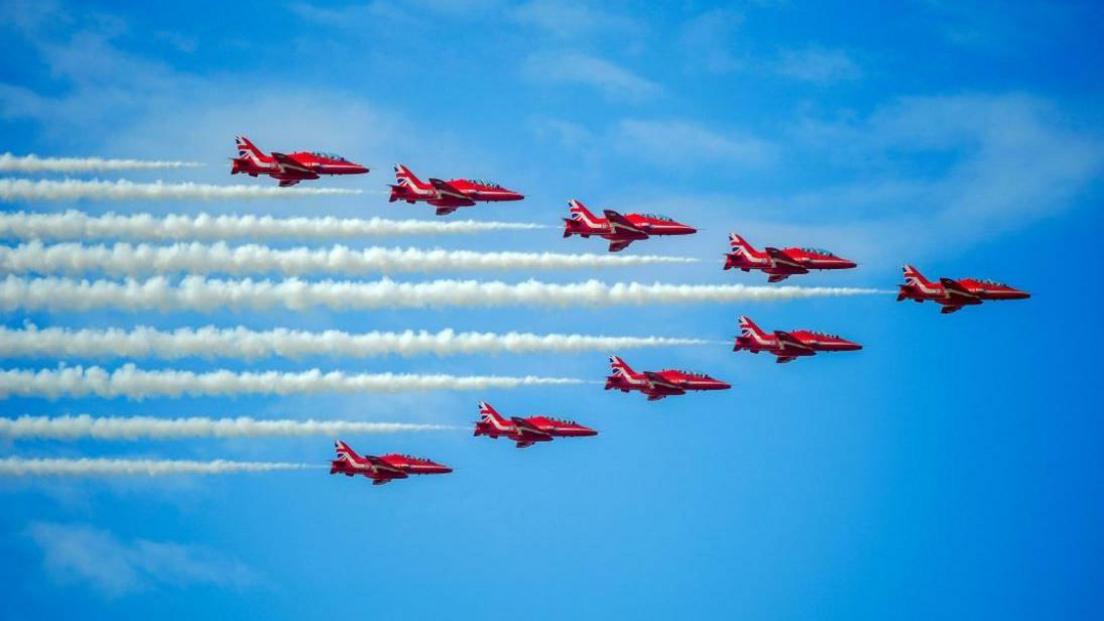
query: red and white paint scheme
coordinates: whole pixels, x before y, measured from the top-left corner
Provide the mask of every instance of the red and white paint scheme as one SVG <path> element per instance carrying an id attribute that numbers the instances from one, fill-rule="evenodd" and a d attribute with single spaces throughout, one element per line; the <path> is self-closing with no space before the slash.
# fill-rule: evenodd
<path id="1" fill-rule="evenodd" d="M 598 435 L 597 431 L 572 421 L 558 419 L 541 415 L 523 418 L 517 417 L 503 418 L 490 404 L 480 401 L 479 408 L 481 420 L 475 423 L 474 437 L 483 435 L 496 439 L 503 436 L 515 441 L 517 448 L 525 448 L 537 442 L 549 441 L 557 437 L 581 437 Z"/>
<path id="2" fill-rule="evenodd" d="M 412 204 L 419 201 L 428 203 L 436 207 L 436 215 L 448 215 L 460 207 L 472 206 L 479 202 L 517 201 L 525 198 L 522 194 L 489 181 L 464 179 L 453 179 L 446 181 L 430 177 L 427 182 L 423 182 L 404 165 L 398 164 L 394 166 L 396 181 L 391 187 L 389 202 L 402 201 Z"/>
<path id="3" fill-rule="evenodd" d="M 639 391 L 646 395 L 649 401 L 659 400 L 668 396 L 681 395 L 690 391 L 726 390 L 732 387 L 728 384 L 704 374 L 672 369 L 665 369 L 658 371 L 635 372 L 619 356 L 610 356 L 611 375 L 606 378 L 605 390 L 615 389 L 624 392 Z"/>
<path id="4" fill-rule="evenodd" d="M 1029 299 L 1031 294 L 1005 284 L 990 280 L 973 278 L 964 278 L 956 280 L 948 278 L 940 278 L 938 283 L 927 280 L 915 267 L 906 264 L 903 268 L 906 283 L 899 286 L 897 301 L 910 299 L 918 303 L 931 300 L 943 306 L 941 310 L 942 314 L 949 314 L 969 305 L 979 305 L 984 301 Z"/>
<path id="5" fill-rule="evenodd" d="M 404 479 L 411 475 L 436 474 L 445 474 L 453 472 L 451 468 L 427 459 L 398 454 L 389 454 L 381 456 L 359 455 L 344 442 L 339 440 L 335 442 L 337 457 L 331 463 L 330 474 L 340 473 L 349 476 L 362 475 L 371 479 L 374 485 L 382 485 L 396 479 Z"/>
<path id="6" fill-rule="evenodd" d="M 743 238 L 734 232 L 730 237 L 731 252 L 726 254 L 724 269 L 739 269 L 743 271 L 759 270 L 769 275 L 768 282 L 779 282 L 794 274 L 805 274 L 812 270 L 827 270 L 856 268 L 856 263 L 838 256 L 827 250 L 820 249 L 791 247 L 780 249 L 768 246 L 762 251 L 757 250 Z"/>
<path id="7" fill-rule="evenodd" d="M 777 363 L 786 363 L 802 356 L 812 356 L 819 352 L 853 351 L 862 350 L 862 345 L 837 336 L 809 330 L 780 331 L 766 332 L 745 315 L 738 318 L 742 334 L 736 338 L 733 351 L 747 350 L 757 354 L 762 350 L 775 355 Z"/>
<path id="8" fill-rule="evenodd" d="M 278 180 L 280 188 L 292 186 L 304 180 L 318 179 L 322 175 L 337 175 L 364 174 L 369 172 L 368 168 L 332 153 L 310 152 L 295 152 L 288 154 L 276 152 L 267 155 L 257 147 L 246 137 L 235 137 L 239 156 L 231 159 L 232 163 L 231 174 L 247 174 L 253 177 L 260 175 L 267 175 Z"/>
<path id="9" fill-rule="evenodd" d="M 687 235 L 697 233 L 696 229 L 661 215 L 632 213 L 623 215 L 611 210 L 603 210 L 604 218 L 595 217 L 580 201 L 572 199 L 568 202 L 571 218 L 565 218 L 564 238 L 577 235 L 587 238 L 593 235 L 610 241 L 609 252 L 617 252 L 624 249 L 634 241 L 646 239 L 652 236 Z"/>

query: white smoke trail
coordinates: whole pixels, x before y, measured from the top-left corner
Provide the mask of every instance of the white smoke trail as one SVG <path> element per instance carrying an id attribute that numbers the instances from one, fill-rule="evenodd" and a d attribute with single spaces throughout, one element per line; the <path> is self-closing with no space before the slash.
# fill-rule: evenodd
<path id="1" fill-rule="evenodd" d="M 220 460 L 205 461 L 95 458 L 66 459 L 54 458 L 30 458 L 9 457 L 0 459 L 0 476 L 161 476 L 191 474 L 209 475 L 248 472 L 266 472 L 310 469 L 317 467 L 309 464 L 280 462 L 247 462 Z"/>
<path id="2" fill-rule="evenodd" d="M 144 370 L 128 364 L 111 372 L 96 366 L 85 368 L 80 366 L 41 370 L 8 369 L 0 370 L 0 399 L 16 396 L 55 399 L 62 397 L 88 397 L 142 399 L 154 397 L 265 395 L 278 395 L 332 393 L 390 393 L 416 391 L 509 389 L 523 386 L 583 384 L 584 380 L 568 378 L 529 376 L 457 376 L 441 374 L 350 374 L 338 371 L 324 372 L 317 369 L 301 372 L 235 372 L 224 370 L 200 373 L 172 370 Z"/>
<path id="3" fill-rule="evenodd" d="M 681 304 L 710 302 L 771 301 L 816 297 L 885 294 L 882 290 L 860 288 L 780 286 L 704 285 L 621 283 L 609 284 L 594 280 L 579 283 L 555 284 L 529 280 L 515 285 L 498 281 L 442 280 L 407 284 L 386 279 L 370 282 L 281 280 L 222 280 L 191 276 L 183 278 L 177 286 L 164 276 L 142 281 L 75 280 L 55 277 L 27 279 L 9 275 L 0 284 L 0 310 L 86 311 L 109 308 L 133 311 L 148 310 L 186 310 L 206 312 L 225 307 L 237 310 L 281 307 L 297 311 L 315 307 L 343 310 L 388 308 L 532 306 Z"/>
<path id="4" fill-rule="evenodd" d="M 128 170 L 193 168 L 203 166 L 201 162 L 125 159 L 108 159 L 95 157 L 75 158 L 39 157 L 33 154 L 19 157 L 7 151 L 0 155 L 0 171 L 7 172 L 33 173 L 46 172 L 94 172 Z"/>
<path id="5" fill-rule="evenodd" d="M 183 273 L 200 274 L 220 273 L 234 275 L 277 273 L 284 276 L 303 276 L 315 274 L 337 274 L 354 276 L 382 273 L 488 270 L 586 269 L 664 264 L 681 264 L 697 262 L 694 258 L 649 255 L 570 254 L 552 253 L 455 251 L 440 249 L 429 250 L 373 247 L 359 250 L 340 245 L 325 249 L 298 248 L 278 249 L 254 244 L 232 247 L 220 242 L 213 245 L 194 243 L 157 246 L 124 243 L 90 246 L 74 243 L 45 245 L 37 240 L 14 247 L 0 246 L 0 273 L 60 273 L 76 275 L 93 272 L 116 276 L 136 276 Z"/>
<path id="6" fill-rule="evenodd" d="M 362 358 L 390 355 L 413 356 L 431 354 L 439 356 L 510 353 L 572 353 L 592 351 L 616 351 L 635 348 L 704 345 L 714 342 L 693 338 L 610 336 L 573 334 L 458 332 L 448 329 L 435 332 L 420 331 L 352 333 L 334 330 L 311 332 L 279 328 L 267 331 L 253 331 L 243 327 L 221 329 L 211 326 L 164 331 L 142 326 L 127 331 L 119 329 L 71 329 L 52 327 L 41 329 L 29 324 L 21 331 L 0 326 L 0 358 L 154 358 L 173 360 L 189 357 L 252 360 L 270 357 L 299 358 L 314 356 Z"/>
<path id="7" fill-rule="evenodd" d="M 270 216 L 201 214 L 156 216 L 148 214 L 123 215 L 112 213 L 96 216 L 74 210 L 56 214 L 42 214 L 19 211 L 0 215 L 0 238 L 64 240 L 121 239 L 141 241 L 204 240 L 208 241 L 247 238 L 253 240 L 295 239 L 304 240 L 351 239 L 374 236 L 471 234 L 482 232 L 543 229 L 548 227 L 540 224 L 466 220 L 391 220 L 374 217 L 369 219 L 323 217 L 311 218 L 302 217 L 276 218 Z"/>
<path id="8" fill-rule="evenodd" d="M 87 199 L 92 200 L 196 200 L 298 198 L 332 195 L 352 195 L 361 194 L 362 190 L 331 188 L 282 188 L 275 186 L 247 185 L 213 185 L 188 182 L 176 183 L 138 183 L 125 180 L 110 181 L 94 180 L 60 180 L 0 179 L 0 201 L 49 201 Z"/>
<path id="9" fill-rule="evenodd" d="M 281 436 L 292 436 L 366 434 L 385 434 L 405 432 L 450 430 L 456 427 L 440 425 L 388 422 L 363 422 L 332 420 L 260 420 L 248 417 L 220 418 L 193 417 L 169 419 L 145 416 L 129 417 L 98 417 L 83 414 L 75 416 L 48 417 L 44 416 L 21 416 L 17 418 L 0 418 L 0 437 L 15 439 L 45 439 L 74 440 L 86 438 L 105 440 L 169 439 L 190 438 L 251 438 Z"/>

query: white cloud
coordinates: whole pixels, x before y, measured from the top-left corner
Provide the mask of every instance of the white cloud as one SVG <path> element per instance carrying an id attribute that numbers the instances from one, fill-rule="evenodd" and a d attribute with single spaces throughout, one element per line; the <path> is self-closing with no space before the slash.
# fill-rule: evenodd
<path id="1" fill-rule="evenodd" d="M 655 97 L 662 93 L 662 89 L 659 85 L 607 60 L 580 52 L 569 51 L 558 53 L 540 53 L 529 57 L 524 64 L 523 73 L 526 78 L 534 82 L 544 84 L 571 84 L 587 86 L 596 89 L 609 99 L 620 101 L 641 101 Z"/>
<path id="2" fill-rule="evenodd" d="M 41 550 L 43 567 L 49 576 L 61 583 L 79 583 L 87 585 L 106 597 L 117 597 L 157 588 L 207 585 L 235 589 L 251 586 L 257 582 L 257 575 L 252 569 L 238 561 L 206 548 L 145 539 L 121 540 L 111 533 L 87 525 L 38 522 L 30 525 L 26 534 Z"/>

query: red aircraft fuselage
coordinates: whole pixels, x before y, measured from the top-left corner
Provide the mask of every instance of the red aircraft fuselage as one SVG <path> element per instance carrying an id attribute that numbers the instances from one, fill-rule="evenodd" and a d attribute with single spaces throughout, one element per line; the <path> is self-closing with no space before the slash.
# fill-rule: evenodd
<path id="1" fill-rule="evenodd" d="M 728 384 L 704 374 L 672 369 L 665 369 L 658 371 L 635 372 L 619 356 L 610 356 L 611 374 L 606 378 L 605 390 L 617 389 L 623 392 L 638 391 L 646 395 L 649 401 L 659 400 L 669 396 L 684 394 L 689 391 L 727 390 L 732 387 Z"/>
<path id="2" fill-rule="evenodd" d="M 546 416 L 517 417 L 503 418 L 491 405 L 480 401 L 479 406 L 481 420 L 475 423 L 474 436 L 484 435 L 493 438 L 506 437 L 516 442 L 517 448 L 525 448 L 537 442 L 549 441 L 557 437 L 583 437 L 597 435 L 598 431 L 572 421 L 558 419 Z"/>
<path id="3" fill-rule="evenodd" d="M 318 179 L 322 175 L 344 175 L 369 173 L 368 168 L 334 154 L 311 152 L 297 152 L 286 154 L 275 152 L 267 155 L 245 137 L 237 137 L 238 157 L 232 159 L 231 174 L 247 174 L 251 176 L 267 175 L 278 180 L 280 187 L 292 186 L 304 180 Z"/>
<path id="4" fill-rule="evenodd" d="M 762 251 L 757 250 L 739 235 L 734 233 L 730 235 L 731 252 L 726 254 L 724 269 L 739 269 L 743 271 L 758 270 L 769 275 L 768 282 L 779 282 L 792 275 L 807 273 L 812 270 L 850 269 L 856 267 L 856 263 L 838 256 L 829 251 L 821 249 L 791 247 L 782 249 L 767 247 Z"/>
<path id="5" fill-rule="evenodd" d="M 776 331 L 769 333 L 763 330 L 748 317 L 742 316 L 738 319 L 742 334 L 735 339 L 733 351 L 747 350 L 757 354 L 762 350 L 775 355 L 778 363 L 789 362 L 801 356 L 812 356 L 819 352 L 854 351 L 862 349 L 861 345 L 838 336 L 808 330 Z"/>
<path id="6" fill-rule="evenodd" d="M 968 305 L 979 305 L 985 301 L 1014 300 L 1031 298 L 1029 293 L 999 282 L 984 279 L 966 278 L 956 280 L 948 278 L 940 278 L 938 283 L 928 281 L 914 266 L 906 265 L 903 269 L 906 283 L 899 286 L 897 301 L 908 299 L 921 303 L 928 300 L 934 301 L 944 307 L 940 310 L 944 314 L 952 313 Z"/>
<path id="7" fill-rule="evenodd" d="M 391 186 L 389 202 L 404 201 L 408 203 L 425 202 L 436 207 L 436 215 L 446 215 L 461 207 L 471 206 L 478 202 L 518 201 L 525 198 L 522 194 L 491 182 L 466 179 L 453 179 L 445 181 L 431 177 L 428 182 L 423 182 L 403 165 L 399 164 L 394 167 L 397 182 Z"/>
<path id="8" fill-rule="evenodd" d="M 330 474 L 340 473 L 349 476 L 362 475 L 371 479 L 374 485 L 381 485 L 396 479 L 404 479 L 411 475 L 434 474 L 445 474 L 453 472 L 451 468 L 427 459 L 398 454 L 389 454 L 381 456 L 359 455 L 343 441 L 335 441 L 336 457 L 331 463 Z"/>
<path id="9" fill-rule="evenodd" d="M 661 215 L 632 213 L 623 215 L 611 210 L 604 210 L 604 218 L 596 217 L 579 201 L 572 199 L 569 203 L 570 218 L 564 218 L 565 225 L 563 237 L 578 235 L 587 238 L 593 235 L 610 241 L 609 252 L 616 252 L 622 250 L 634 241 L 646 239 L 652 236 L 687 235 L 697 233 L 696 229 Z"/>

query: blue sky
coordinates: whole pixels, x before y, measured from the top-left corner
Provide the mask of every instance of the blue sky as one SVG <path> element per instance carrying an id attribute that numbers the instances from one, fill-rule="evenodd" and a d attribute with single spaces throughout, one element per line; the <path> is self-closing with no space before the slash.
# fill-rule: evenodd
<path id="1" fill-rule="evenodd" d="M 952 314 L 879 296 L 764 303 L 612 308 L 178 313 L 5 313 L 5 325 L 295 328 L 511 330 L 732 338 L 739 313 L 770 327 L 827 329 L 866 344 L 864 351 L 780 365 L 721 346 L 626 351 L 636 366 L 700 368 L 733 383 L 733 390 L 651 402 L 591 386 L 393 395 L 123 400 L 7 399 L 4 414 L 307 417 L 470 424 L 480 398 L 509 414 L 550 413 L 593 425 L 602 435 L 519 451 L 460 431 L 347 438 L 358 449 L 426 455 L 456 467 L 455 474 L 378 487 L 313 472 L 119 480 L 15 479 L 0 481 L 1 618 L 124 618 L 389 616 L 577 618 L 707 616 L 758 618 L 1086 618 L 1100 607 L 1103 450 L 1096 347 L 1102 299 L 1097 280 L 1104 154 L 1098 5 L 962 2 L 647 4 L 419 0 L 362 4 L 193 3 L 137 7 L 103 3 L 6 3 L 0 11 L 0 153 L 201 160 L 202 169 L 129 173 L 127 179 L 225 183 L 235 134 L 247 134 L 263 148 L 332 150 L 373 167 L 371 175 L 317 183 L 371 191 L 361 196 L 272 202 L 6 203 L 4 210 L 430 217 L 427 207 L 387 204 L 383 194 L 394 161 L 435 176 L 489 177 L 526 193 L 525 202 L 467 209 L 467 217 L 557 224 L 572 197 L 599 208 L 666 213 L 702 229 L 692 238 L 653 240 L 629 251 L 700 257 L 699 265 L 606 269 L 602 280 L 760 284 L 761 276 L 719 270 L 730 230 L 758 244 L 825 246 L 861 263 L 857 271 L 809 275 L 798 284 L 893 288 L 906 260 L 936 275 L 996 277 L 1033 292 L 1030 301 L 988 305 Z M 146 367 L 534 374 L 602 379 L 607 358 L 598 354 L 235 361 L 134 361 Z M 294 439 L 97 442 L 2 441 L 3 455 L 144 457 L 325 462 L 331 455 L 328 437 Z M 479 250 L 598 251 L 604 244 L 543 231 L 362 242 Z M 578 281 L 589 273 L 505 274 L 503 280 Z M 57 361 L 5 359 L 5 368 L 51 368 Z"/>

